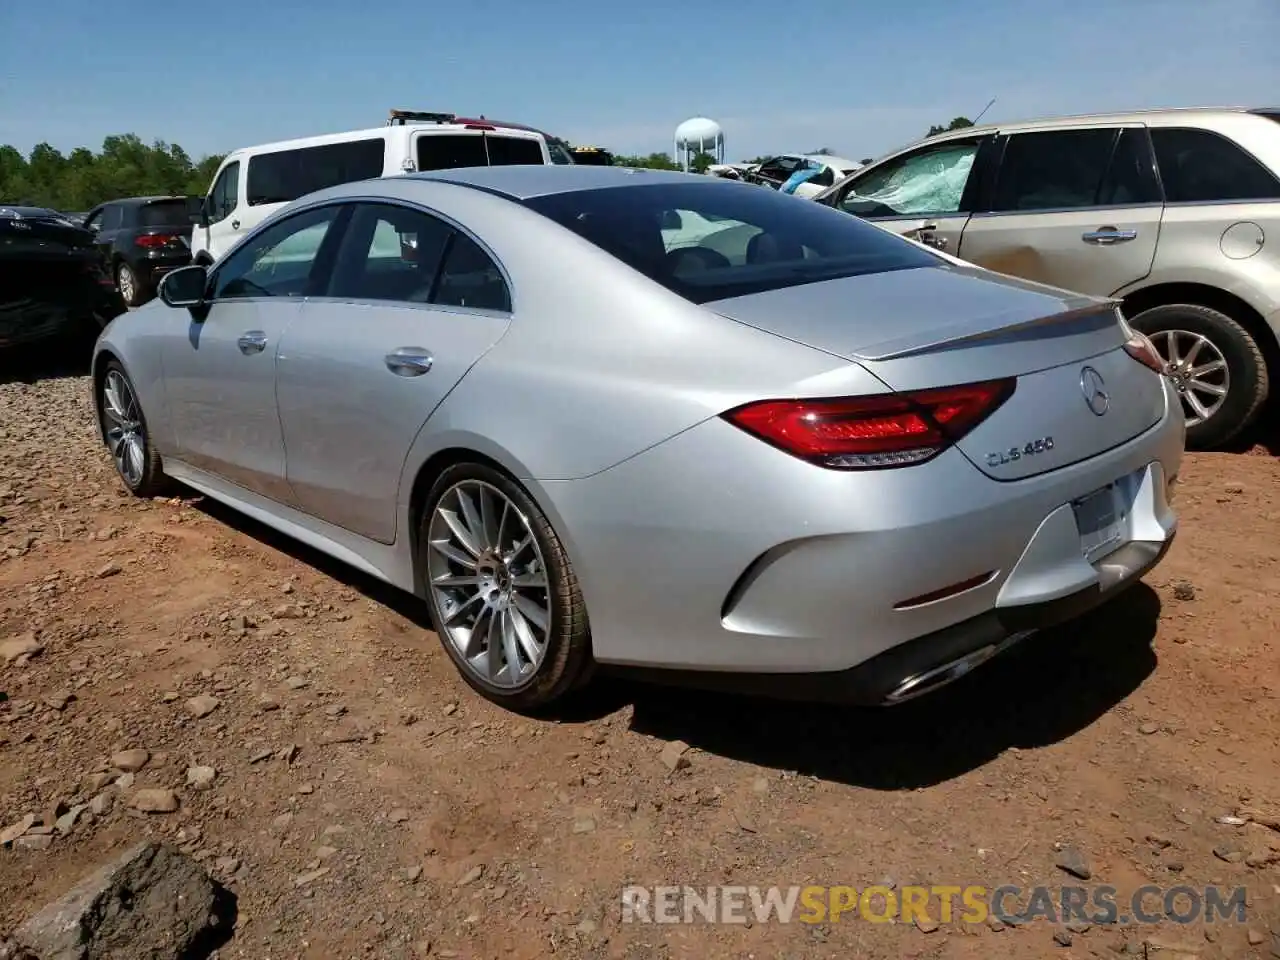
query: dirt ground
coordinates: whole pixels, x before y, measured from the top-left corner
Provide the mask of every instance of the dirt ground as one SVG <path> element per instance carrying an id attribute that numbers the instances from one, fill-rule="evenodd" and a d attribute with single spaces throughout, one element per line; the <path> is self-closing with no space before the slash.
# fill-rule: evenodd
<path id="1" fill-rule="evenodd" d="M 1177 499 L 1182 531 L 1168 561 L 1106 610 L 1036 639 L 945 692 L 893 710 L 861 711 L 731 698 L 602 680 L 571 716 L 539 721 L 510 716 L 473 695 L 456 676 L 417 603 L 206 501 L 139 502 L 126 496 L 94 434 L 88 380 L 78 373 L 20 366 L 0 374 L 0 638 L 15 659 L 0 663 L 0 830 L 30 814 L 45 822 L 86 803 L 67 830 L 0 850 L 0 937 L 94 866 L 144 836 L 166 838 L 200 859 L 238 896 L 237 930 L 221 958 L 998 958 L 1182 955 L 1143 942 L 1153 938 L 1202 957 L 1280 957 L 1280 465 L 1270 449 L 1188 457 Z M 1143 884 L 1248 887 L 1247 922 L 1146 926 L 926 922 L 874 924 L 849 914 L 836 923 L 623 924 L 619 896 L 624 885 L 1021 885 L 1078 883 L 1057 864 L 1074 850 L 1092 879 L 1128 892 Z M 177 811 L 147 814 L 130 808 L 141 788 L 173 789 Z M 14 641 L 43 648 L 19 656 Z"/>

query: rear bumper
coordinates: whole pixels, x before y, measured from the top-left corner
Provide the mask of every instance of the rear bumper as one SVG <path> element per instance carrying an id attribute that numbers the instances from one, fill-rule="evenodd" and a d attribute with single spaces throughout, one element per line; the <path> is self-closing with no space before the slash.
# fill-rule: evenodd
<path id="1" fill-rule="evenodd" d="M 1114 600 L 1162 560 L 1173 543 L 1174 533 L 1162 542 L 1133 541 L 1095 565 L 1099 582 L 1056 599 L 1017 606 L 997 608 L 957 624 L 893 647 L 861 664 L 844 670 L 815 673 L 740 673 L 622 668 L 613 669 L 637 679 L 773 698 L 870 706 L 894 705 L 929 692 L 960 677 L 1034 633 L 1068 622 Z"/>

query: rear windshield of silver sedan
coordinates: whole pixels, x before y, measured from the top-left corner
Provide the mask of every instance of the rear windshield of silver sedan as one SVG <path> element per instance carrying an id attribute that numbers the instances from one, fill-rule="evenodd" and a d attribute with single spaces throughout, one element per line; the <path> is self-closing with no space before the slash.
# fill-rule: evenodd
<path id="1" fill-rule="evenodd" d="M 693 302 L 703 303 L 806 283 L 913 268 L 941 266 L 942 261 L 914 245 L 841 211 L 765 188 L 716 178 L 705 183 L 666 183 L 604 188 L 544 195 L 524 200 L 526 206 L 579 234 L 638 271 Z"/>

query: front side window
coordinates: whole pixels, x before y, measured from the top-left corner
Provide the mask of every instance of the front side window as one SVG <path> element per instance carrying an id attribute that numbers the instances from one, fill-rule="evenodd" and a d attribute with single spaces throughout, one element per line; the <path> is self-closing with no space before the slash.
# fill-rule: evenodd
<path id="1" fill-rule="evenodd" d="M 454 229 L 442 221 L 425 213 L 389 204 L 359 204 L 346 233 L 328 296 L 353 299 L 426 303 L 430 301 L 446 247 Z"/>
<path id="2" fill-rule="evenodd" d="M 1187 128 L 1152 128 L 1151 136 L 1167 203 L 1248 201 L 1280 199 L 1280 180 L 1262 164 L 1225 137 L 1207 130 Z"/>
<path id="3" fill-rule="evenodd" d="M 547 144 L 549 153 L 552 164 L 561 165 L 572 165 L 578 162 L 575 158 L 573 154 L 563 142 L 553 138 L 547 138 Z"/>
<path id="4" fill-rule="evenodd" d="M 216 272 L 213 283 L 213 300 L 231 299 L 303 296 L 310 291 L 312 275 L 322 246 L 339 212 L 339 206 L 330 206 L 304 212 L 288 218 L 267 228 L 231 253 Z"/>
<path id="5" fill-rule="evenodd" d="M 812 282 L 942 264 L 938 258 L 881 229 L 817 203 L 800 202 L 778 192 L 719 178 L 707 178 L 705 182 L 648 184 L 552 194 L 526 199 L 523 204 L 592 242 L 632 268 L 696 304 Z"/>
<path id="6" fill-rule="evenodd" d="M 979 147 L 977 140 L 942 144 L 889 161 L 854 179 L 837 206 L 845 212 L 867 218 L 958 213 Z"/>
<path id="7" fill-rule="evenodd" d="M 236 207 L 238 200 L 240 162 L 235 161 L 225 167 L 218 176 L 207 198 L 206 212 L 208 221 L 214 223 L 221 221 L 231 214 Z"/>
<path id="8" fill-rule="evenodd" d="M 1015 134 L 1010 137 L 1002 159 L 992 201 L 992 211 L 1012 212 L 1086 208 L 1096 206 L 1100 187 L 1107 172 L 1117 135 L 1115 127 Z"/>

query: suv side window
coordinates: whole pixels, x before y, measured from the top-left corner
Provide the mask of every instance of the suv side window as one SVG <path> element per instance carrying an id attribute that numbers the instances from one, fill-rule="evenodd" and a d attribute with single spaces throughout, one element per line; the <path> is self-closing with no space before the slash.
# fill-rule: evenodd
<path id="1" fill-rule="evenodd" d="M 1086 208 L 1095 206 L 1103 178 L 1107 171 L 1117 134 L 1116 128 L 1097 128 L 1011 134 L 1004 152 L 996 182 L 991 208 L 992 212 L 1018 212 Z"/>
<path id="2" fill-rule="evenodd" d="M 966 186 L 980 146 L 980 140 L 954 141 L 928 147 L 882 164 L 853 179 L 836 205 L 847 212 L 865 218 L 954 214 L 960 212 Z"/>
<path id="3" fill-rule="evenodd" d="M 1280 181 L 1259 162 L 1227 138 L 1208 130 L 1184 128 L 1152 128 L 1151 136 L 1167 203 L 1269 200 L 1280 200 Z"/>
<path id="4" fill-rule="evenodd" d="M 1132 206 L 1163 203 L 1157 179 L 1150 145 L 1145 128 L 1122 128 L 1115 146 L 1107 173 L 1102 182 L 1097 199 L 1097 206 Z"/>
<path id="5" fill-rule="evenodd" d="M 213 283 L 213 300 L 304 296 L 310 291 L 312 275 L 320 250 L 341 209 L 337 204 L 299 213 L 269 227 L 231 253 L 216 271 Z"/>
<path id="6" fill-rule="evenodd" d="M 450 225 L 426 213 L 390 204 L 358 203 L 343 242 L 333 280 L 326 295 L 338 298 L 426 303 L 430 301 L 445 250 L 454 231 Z"/>
<path id="7" fill-rule="evenodd" d="M 110 204 L 104 208 L 101 219 L 101 229 L 105 231 L 120 229 L 123 221 L 122 214 L 122 207 L 118 204 Z"/>
<path id="8" fill-rule="evenodd" d="M 441 305 L 511 312 L 511 298 L 503 275 L 492 259 L 474 240 L 462 233 L 455 233 L 446 253 L 432 302 Z"/>
<path id="9" fill-rule="evenodd" d="M 206 203 L 207 218 L 210 223 L 215 223 L 224 219 L 232 213 L 236 207 L 238 199 L 239 175 L 240 165 L 239 161 L 235 161 L 222 170 L 209 193 Z"/>

